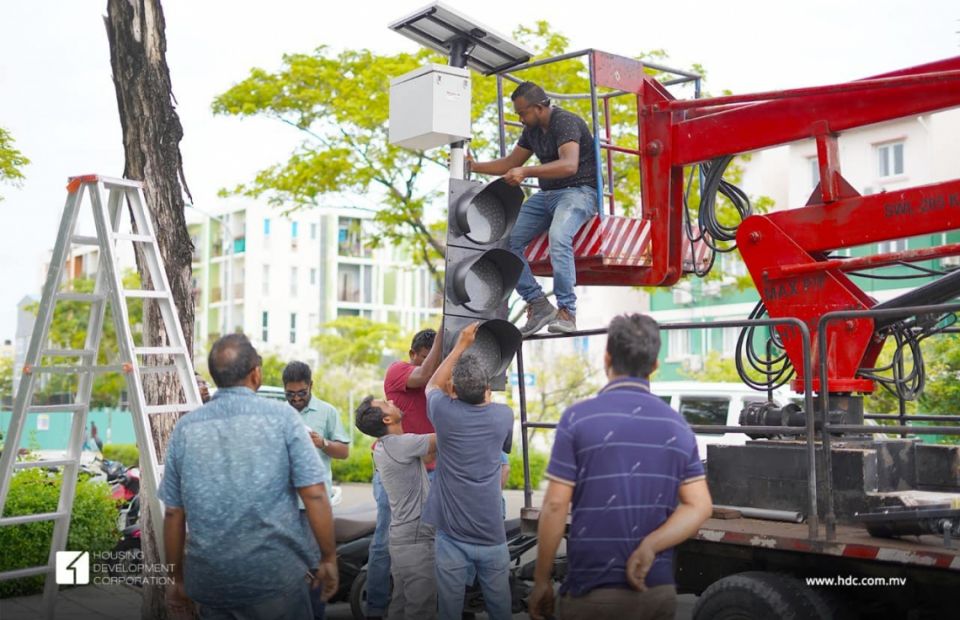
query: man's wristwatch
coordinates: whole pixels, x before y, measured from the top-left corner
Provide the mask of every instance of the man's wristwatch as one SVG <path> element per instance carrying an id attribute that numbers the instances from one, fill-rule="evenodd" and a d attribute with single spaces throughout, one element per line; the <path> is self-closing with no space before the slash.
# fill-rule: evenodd
<path id="1" fill-rule="evenodd" d="M 320 448 L 321 450 L 325 448 L 327 444 L 327 439 L 326 441 L 325 437 L 321 436 L 321 442 Z"/>

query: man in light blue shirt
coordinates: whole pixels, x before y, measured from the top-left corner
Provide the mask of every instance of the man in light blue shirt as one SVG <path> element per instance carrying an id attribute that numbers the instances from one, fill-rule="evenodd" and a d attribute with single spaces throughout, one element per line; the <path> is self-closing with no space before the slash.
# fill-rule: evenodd
<path id="1" fill-rule="evenodd" d="M 287 402 L 299 413 L 303 423 L 307 428 L 319 456 L 326 468 L 327 475 L 325 481 L 328 493 L 332 493 L 332 459 L 348 459 L 351 439 L 344 427 L 337 409 L 328 403 L 312 396 L 312 372 L 308 365 L 299 361 L 293 361 L 286 366 L 282 374 L 282 378 Z"/>
<path id="2" fill-rule="evenodd" d="M 298 416 L 307 431 L 319 457 L 325 468 L 325 485 L 328 492 L 332 496 L 333 487 L 331 459 L 346 459 L 349 454 L 350 437 L 342 425 L 339 413 L 332 405 L 312 396 L 312 372 L 308 365 L 299 361 L 292 361 L 285 367 L 282 376 L 286 398 L 291 407 L 298 412 Z M 311 603 L 315 620 L 323 619 L 325 612 L 325 605 L 320 599 L 321 590 L 314 587 L 311 591 Z M 305 538 L 312 543 L 307 517 L 302 502 L 300 506 Z M 311 543 L 313 556 L 319 557 L 319 549 Z"/>
<path id="3" fill-rule="evenodd" d="M 255 396 L 262 377 L 259 355 L 243 334 L 231 334 L 218 340 L 211 349 L 208 361 L 210 372 L 219 389 L 211 401 L 180 419 L 171 436 L 158 495 L 165 505 L 164 542 L 167 562 L 173 566 L 173 582 L 167 594 L 168 605 L 176 614 L 189 610 L 191 600 L 198 604 L 200 619 L 306 617 L 311 613 L 308 572 L 313 570 L 313 586 L 322 586 L 324 600 L 336 592 L 338 583 L 332 513 L 324 483 L 327 474 L 300 419 L 288 406 Z M 321 552 L 319 567 L 306 539 L 297 503 L 298 494 L 304 503 L 314 539 Z"/>

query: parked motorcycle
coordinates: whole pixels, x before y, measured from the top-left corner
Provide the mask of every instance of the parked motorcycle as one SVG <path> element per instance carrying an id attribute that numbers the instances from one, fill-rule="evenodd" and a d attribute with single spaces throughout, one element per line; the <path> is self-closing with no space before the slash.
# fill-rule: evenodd
<path id="1" fill-rule="evenodd" d="M 511 605 L 513 613 L 521 613 L 527 610 L 527 599 L 531 590 L 534 575 L 535 559 L 522 563 L 522 556 L 536 546 L 536 535 L 523 534 L 520 518 L 504 521 L 509 556 L 511 561 L 510 576 Z M 366 565 L 353 579 L 350 589 L 349 599 L 352 616 L 355 620 L 363 620 L 365 616 L 367 570 Z M 475 579 L 473 583 L 466 587 L 463 612 L 465 618 L 486 612 L 479 580 Z M 566 560 L 564 556 L 558 556 L 554 564 L 553 578 L 558 581 L 564 578 L 566 571 Z M 375 527 L 376 513 L 374 504 L 370 524 Z M 341 573 L 341 592 L 347 582 L 347 578 Z M 370 535 L 366 538 L 368 546 L 372 536 L 372 528 Z"/>

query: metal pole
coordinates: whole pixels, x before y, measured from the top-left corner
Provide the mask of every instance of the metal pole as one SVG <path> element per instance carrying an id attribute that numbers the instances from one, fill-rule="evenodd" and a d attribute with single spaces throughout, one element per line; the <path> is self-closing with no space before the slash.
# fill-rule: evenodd
<path id="1" fill-rule="evenodd" d="M 524 508 L 532 508 L 532 488 L 530 475 L 529 456 L 529 449 L 526 408 L 526 395 L 524 375 L 524 369 L 522 349 L 522 342 L 517 352 L 518 389 L 520 404 L 521 440 L 523 464 L 524 484 Z"/>
<path id="2" fill-rule="evenodd" d="M 603 190 L 603 178 L 602 173 L 598 110 L 594 54 L 592 52 L 588 54 L 588 67 L 590 83 L 590 91 L 592 123 L 597 189 L 596 187 L 597 199 L 597 206 L 598 214 L 601 219 L 604 217 Z M 611 186 L 611 195 L 613 190 Z"/>
<path id="3" fill-rule="evenodd" d="M 464 147 L 466 142 L 462 140 L 451 144 L 450 163 L 449 169 L 450 179 L 456 179 L 461 180 L 465 178 L 465 152 Z M 457 38 L 451 42 L 450 48 L 449 61 L 450 66 L 462 68 L 466 66 L 467 58 L 469 54 L 468 45 L 468 40 L 464 38 Z"/>

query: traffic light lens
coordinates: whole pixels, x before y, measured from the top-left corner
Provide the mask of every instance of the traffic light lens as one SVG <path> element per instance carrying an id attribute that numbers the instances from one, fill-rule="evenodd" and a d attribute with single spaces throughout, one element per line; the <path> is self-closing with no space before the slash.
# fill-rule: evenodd
<path id="1" fill-rule="evenodd" d="M 504 291 L 503 277 L 500 271 L 492 261 L 485 259 L 481 259 L 473 264 L 465 277 L 464 286 L 469 302 L 464 305 L 476 312 L 483 312 L 496 309 L 502 303 L 505 296 Z"/>
<path id="2" fill-rule="evenodd" d="M 507 232 L 507 225 L 504 213 L 504 207 L 499 197 L 495 193 L 481 192 L 471 202 L 467 209 L 466 213 L 469 230 L 466 236 L 475 243 L 486 244 L 497 241 L 504 237 Z"/>

